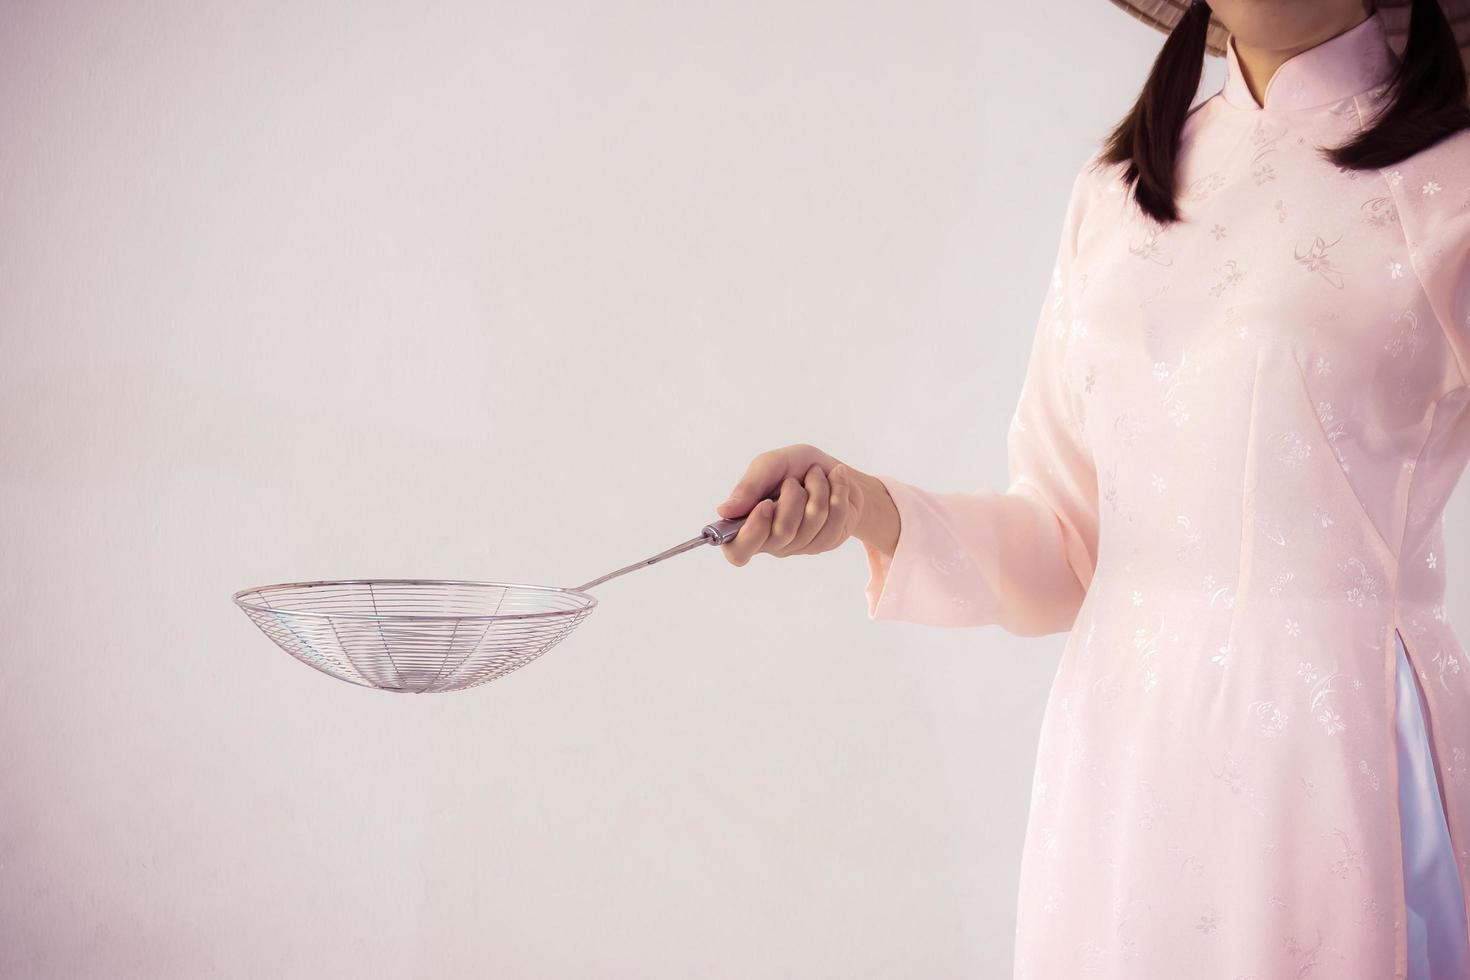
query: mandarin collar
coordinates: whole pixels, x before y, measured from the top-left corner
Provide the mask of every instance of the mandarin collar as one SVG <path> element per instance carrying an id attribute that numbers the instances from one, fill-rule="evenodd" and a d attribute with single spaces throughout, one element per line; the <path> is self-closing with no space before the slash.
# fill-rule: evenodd
<path id="1" fill-rule="evenodd" d="M 1226 102 L 1239 109 L 1267 112 L 1302 109 L 1327 105 L 1361 93 L 1387 81 L 1399 60 L 1389 44 L 1381 14 L 1375 10 L 1359 24 L 1293 56 L 1279 66 L 1269 80 L 1264 93 L 1264 107 L 1257 103 L 1244 78 L 1235 50 L 1233 34 L 1226 39 L 1226 79 L 1221 91 Z"/>

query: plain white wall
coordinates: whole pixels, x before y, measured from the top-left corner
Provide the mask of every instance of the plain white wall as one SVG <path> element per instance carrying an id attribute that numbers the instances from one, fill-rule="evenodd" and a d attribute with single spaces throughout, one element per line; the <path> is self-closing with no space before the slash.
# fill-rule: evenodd
<path id="1" fill-rule="evenodd" d="M 705 549 L 598 587 L 602 606 L 570 639 L 521 672 L 466 693 L 409 698 L 356 688 L 310 670 L 271 645 L 228 600 L 236 588 L 290 579 L 417 576 L 576 584 L 693 536 L 759 450 L 810 441 L 861 468 L 942 490 L 1005 486 L 1004 440 L 1075 169 L 1134 97 L 1163 38 L 1102 0 L 1055 2 L 402 2 L 7 2 L 0 6 L 0 973 L 7 977 L 993 978 L 1010 975 L 1016 885 L 1039 719 L 1063 640 L 867 621 L 862 549 L 735 568 Z M 1210 58 L 1204 93 L 1217 89 L 1222 63 Z"/>

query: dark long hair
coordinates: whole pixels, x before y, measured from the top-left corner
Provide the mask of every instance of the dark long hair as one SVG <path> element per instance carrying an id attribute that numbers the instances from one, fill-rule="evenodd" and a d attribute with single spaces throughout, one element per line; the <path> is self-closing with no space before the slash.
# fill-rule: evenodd
<path id="1" fill-rule="evenodd" d="M 1403 52 L 1389 82 L 1388 99 L 1366 127 L 1344 146 L 1319 148 L 1327 159 L 1342 168 L 1369 169 L 1392 165 L 1460 130 L 1470 128 L 1470 105 L 1467 101 L 1467 80 L 1456 37 L 1438 0 L 1411 0 L 1410 22 Z M 1132 109 L 1107 137 L 1098 158 L 1104 164 L 1127 164 L 1123 177 L 1140 208 L 1157 222 L 1166 224 L 1180 220 L 1175 200 L 1175 165 L 1184 124 L 1199 85 L 1211 11 L 1206 1 L 1194 0 L 1168 36 Z"/>

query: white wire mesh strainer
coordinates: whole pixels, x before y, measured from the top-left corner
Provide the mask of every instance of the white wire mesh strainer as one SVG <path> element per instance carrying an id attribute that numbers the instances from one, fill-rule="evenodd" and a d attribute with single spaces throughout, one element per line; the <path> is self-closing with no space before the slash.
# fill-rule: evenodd
<path id="1" fill-rule="evenodd" d="M 494 680 L 534 660 L 557 644 L 594 610 L 597 600 L 586 591 L 608 580 L 702 545 L 728 543 L 746 520 L 742 517 L 708 523 L 696 538 L 574 588 L 445 580 L 378 579 L 303 582 L 260 586 L 235 593 L 232 600 L 283 650 L 310 666 L 350 683 L 400 693 L 432 693 L 462 690 Z"/>

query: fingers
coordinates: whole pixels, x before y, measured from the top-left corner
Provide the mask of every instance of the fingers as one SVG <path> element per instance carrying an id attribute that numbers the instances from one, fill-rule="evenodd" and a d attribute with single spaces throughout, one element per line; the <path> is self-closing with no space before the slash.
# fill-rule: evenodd
<path id="1" fill-rule="evenodd" d="M 763 550 L 778 556 L 784 555 L 787 546 L 799 529 L 808 495 L 805 489 L 797 479 L 788 477 L 781 483 L 771 530 Z"/>
<path id="2" fill-rule="evenodd" d="M 798 526 L 789 541 L 778 550 L 774 545 L 778 539 L 777 532 L 773 532 L 772 539 L 768 544 L 768 550 L 779 556 L 814 553 L 810 546 L 811 542 L 823 528 L 828 516 L 830 501 L 830 486 L 820 465 L 814 464 L 807 470 L 804 483 L 800 485 L 804 498 Z M 776 528 L 780 529 L 780 514 L 778 505 Z"/>
<path id="3" fill-rule="evenodd" d="M 814 537 L 807 543 L 806 548 L 809 553 L 819 553 L 834 549 L 849 537 L 856 525 L 856 512 L 855 500 L 860 500 L 850 469 L 839 462 L 828 476 L 829 487 L 827 509 L 821 526 Z"/>
<path id="4" fill-rule="evenodd" d="M 724 556 L 733 566 L 742 567 L 750 561 L 751 557 L 763 548 L 769 535 L 774 511 L 774 502 L 770 499 L 763 499 L 750 511 L 735 537 L 722 546 L 721 550 Z"/>
<path id="5" fill-rule="evenodd" d="M 761 499 L 769 496 L 785 475 L 786 461 L 777 452 L 765 452 L 754 457 L 728 499 L 715 508 L 722 518 L 733 518 L 748 515 L 752 507 Z"/>
<path id="6" fill-rule="evenodd" d="M 798 444 L 766 452 L 754 458 L 728 499 L 714 509 L 724 518 L 745 518 L 739 531 L 721 549 L 730 563 L 742 567 L 757 553 L 768 553 L 778 557 L 820 553 L 835 548 L 854 532 L 862 506 L 861 486 L 852 470 L 813 446 Z"/>

